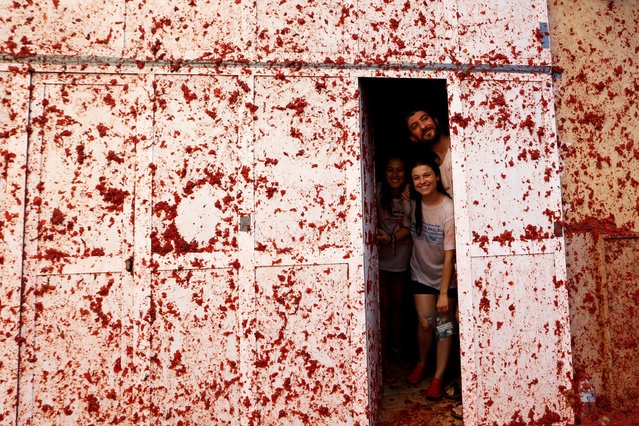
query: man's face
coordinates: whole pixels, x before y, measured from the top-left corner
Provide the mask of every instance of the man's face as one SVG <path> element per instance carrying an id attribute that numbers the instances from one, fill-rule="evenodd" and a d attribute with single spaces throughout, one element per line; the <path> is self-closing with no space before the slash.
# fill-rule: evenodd
<path id="1" fill-rule="evenodd" d="M 409 129 L 411 141 L 420 142 L 429 144 L 429 145 L 434 143 L 439 139 L 440 135 L 439 126 L 437 120 L 432 118 L 426 111 L 417 111 L 407 119 L 407 124 Z"/>

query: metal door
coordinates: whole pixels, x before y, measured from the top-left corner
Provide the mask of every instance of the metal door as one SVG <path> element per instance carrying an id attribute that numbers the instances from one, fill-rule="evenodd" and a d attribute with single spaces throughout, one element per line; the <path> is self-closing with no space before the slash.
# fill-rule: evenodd
<path id="1" fill-rule="evenodd" d="M 146 286 L 132 268 L 134 259 L 139 253 L 134 236 L 136 177 L 136 153 L 147 133 L 144 85 L 139 77 L 108 75 L 39 74 L 34 77 L 31 108 L 24 252 L 24 286 L 20 367 L 19 424 L 69 424 L 90 421 L 100 423 L 120 422 L 131 418 L 136 406 L 131 394 L 137 378 L 136 360 L 139 338 L 137 331 L 142 303 L 138 289 Z"/>
<path id="2" fill-rule="evenodd" d="M 261 424 L 294 423 L 346 423 L 366 418 L 363 409 L 367 392 L 362 388 L 355 389 L 355 376 L 359 376 L 362 385 L 366 383 L 365 353 L 355 349 L 363 347 L 364 329 L 359 336 L 353 329 L 361 320 L 351 313 L 362 300 L 351 298 L 357 273 L 349 262 L 354 238 L 361 240 L 357 204 L 348 195 L 359 186 L 359 173 L 352 173 L 352 167 L 359 163 L 357 140 L 346 129 L 357 128 L 357 116 L 350 108 L 350 99 L 357 100 L 356 83 L 341 78 L 295 77 L 280 78 L 265 76 L 256 78 L 255 87 L 256 122 L 255 127 L 255 259 L 256 314 L 255 329 L 257 354 L 254 392 L 256 400 L 265 402 L 254 410 Z M 350 87 L 354 93 L 352 97 L 346 96 Z"/>
<path id="3" fill-rule="evenodd" d="M 17 393 L 18 367 L 19 319 L 20 306 L 22 263 L 22 248 L 24 217 L 24 206 L 23 202 L 24 192 L 25 171 L 22 166 L 25 162 L 26 154 L 26 124 L 29 76 L 25 69 L 20 72 L 0 72 L 0 323 L 2 327 L 0 334 L 0 424 L 15 418 Z"/>
<path id="4" fill-rule="evenodd" d="M 464 368 L 464 418 L 469 424 L 506 423 L 513 421 L 528 422 L 542 418 L 568 419 L 571 412 L 563 392 L 570 388 L 571 368 L 568 305 L 565 277 L 564 245 L 560 225 L 562 215 L 561 206 L 558 159 L 549 76 L 520 77 L 507 80 L 491 79 L 484 76 L 476 78 L 469 77 L 460 83 L 461 110 L 451 111 L 458 245 L 457 262 L 460 290 L 462 361 Z"/>
<path id="5" fill-rule="evenodd" d="M 160 424 L 194 423 L 199 424 L 240 423 L 241 370 L 240 349 L 242 311 L 240 305 L 240 271 L 245 259 L 250 258 L 251 252 L 242 254 L 242 247 L 253 248 L 241 242 L 250 234 L 251 190 L 248 190 L 250 165 L 243 156 L 248 156 L 242 136 L 248 127 L 243 116 L 249 86 L 237 76 L 158 75 L 154 82 L 156 104 L 153 147 L 149 168 L 152 172 L 152 206 L 151 231 L 152 257 L 151 366 L 150 405 L 152 422 Z M 249 220 L 247 227 L 241 230 L 242 217 Z"/>
<path id="6" fill-rule="evenodd" d="M 337 78 L 258 78 L 256 83 L 237 76 L 41 74 L 34 78 L 28 167 L 23 314 L 19 420 L 21 424 L 119 423 L 247 423 L 255 416 L 277 422 L 283 410 L 302 404 L 300 412 L 291 411 L 291 417 L 365 419 L 366 391 L 354 388 L 355 376 L 366 382 L 365 325 L 344 306 L 364 306 L 356 284 L 361 273 L 355 241 L 361 242 L 359 206 L 354 195 L 359 187 L 359 174 L 348 169 L 359 161 L 357 140 L 348 129 L 357 129 L 356 84 Z M 286 383 L 271 382 L 271 374 L 291 375 L 292 386 L 317 391 L 297 395 Z M 269 314 L 282 311 L 287 318 L 285 327 Z M 266 356 L 282 358 L 282 364 L 262 365 Z M 250 408 L 256 398 L 264 403 Z M 349 86 L 353 94 L 343 97 Z"/>

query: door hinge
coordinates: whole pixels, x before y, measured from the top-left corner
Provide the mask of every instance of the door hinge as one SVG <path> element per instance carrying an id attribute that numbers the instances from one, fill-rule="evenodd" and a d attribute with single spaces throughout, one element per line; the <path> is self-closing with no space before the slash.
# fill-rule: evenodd
<path id="1" fill-rule="evenodd" d="M 542 48 L 546 48 L 546 49 L 550 48 L 549 27 L 547 22 L 539 22 L 539 29 L 541 33 L 541 38 Z"/>

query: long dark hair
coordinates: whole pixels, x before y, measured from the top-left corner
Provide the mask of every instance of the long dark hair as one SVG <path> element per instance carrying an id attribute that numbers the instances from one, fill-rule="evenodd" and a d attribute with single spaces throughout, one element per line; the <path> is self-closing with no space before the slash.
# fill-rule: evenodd
<path id="1" fill-rule="evenodd" d="M 392 212 L 392 189 L 388 183 L 386 177 L 386 169 L 391 160 L 399 160 L 402 162 L 404 170 L 404 178 L 406 183 L 408 179 L 408 175 L 406 167 L 406 162 L 403 156 L 398 153 L 392 153 L 386 157 L 383 164 L 384 166 L 381 172 L 383 175 L 381 182 L 380 208 L 388 212 Z"/>
<path id="2" fill-rule="evenodd" d="M 427 166 L 432 169 L 437 178 L 436 190 L 449 198 L 451 198 L 444 187 L 441 178 L 441 172 L 439 166 L 434 158 L 425 157 L 425 156 L 423 157 L 419 157 L 412 162 L 410 168 L 410 173 L 409 177 L 411 198 L 415 201 L 415 224 L 416 228 L 415 230 L 417 235 L 421 235 L 423 223 L 421 195 L 415 189 L 412 177 L 412 170 L 419 166 Z"/>

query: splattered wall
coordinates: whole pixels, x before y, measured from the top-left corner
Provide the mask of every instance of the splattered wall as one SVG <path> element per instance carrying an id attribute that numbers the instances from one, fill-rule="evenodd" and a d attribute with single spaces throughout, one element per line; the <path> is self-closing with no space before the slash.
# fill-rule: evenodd
<path id="1" fill-rule="evenodd" d="M 553 56 L 557 74 L 555 82 L 559 142 L 563 164 L 562 184 L 567 242 L 567 261 L 571 309 L 573 357 L 576 371 L 596 385 L 601 404 L 618 410 L 637 409 L 639 374 L 636 306 L 639 295 L 639 278 L 637 245 L 639 230 L 639 183 L 636 172 L 639 166 L 639 103 L 637 99 L 639 62 L 639 9 L 636 2 L 628 1 L 591 2 L 551 1 L 549 5 Z"/>
<path id="2" fill-rule="evenodd" d="M 381 390 L 376 273 L 374 179 L 374 132 L 360 78 L 445 79 L 455 176 L 466 418 L 467 424 L 571 422 L 572 363 L 591 376 L 599 391 L 614 382 L 630 393 L 636 372 L 626 360 L 635 343 L 621 332 L 624 317 L 605 306 L 636 299 L 637 289 L 621 285 L 636 269 L 636 240 L 625 238 L 636 232 L 637 184 L 631 171 L 637 160 L 636 102 L 637 10 L 630 2 L 460 1 L 322 1 L 221 0 L 172 2 L 51 0 L 3 2 L 0 18 L 0 264 L 2 268 L 0 310 L 0 422 L 26 424 L 83 422 L 185 424 L 371 423 L 375 420 Z M 616 376 L 602 365 L 604 358 L 618 363 L 630 376 Z M 620 345 L 610 345 L 610 335 L 622 336 Z"/>

